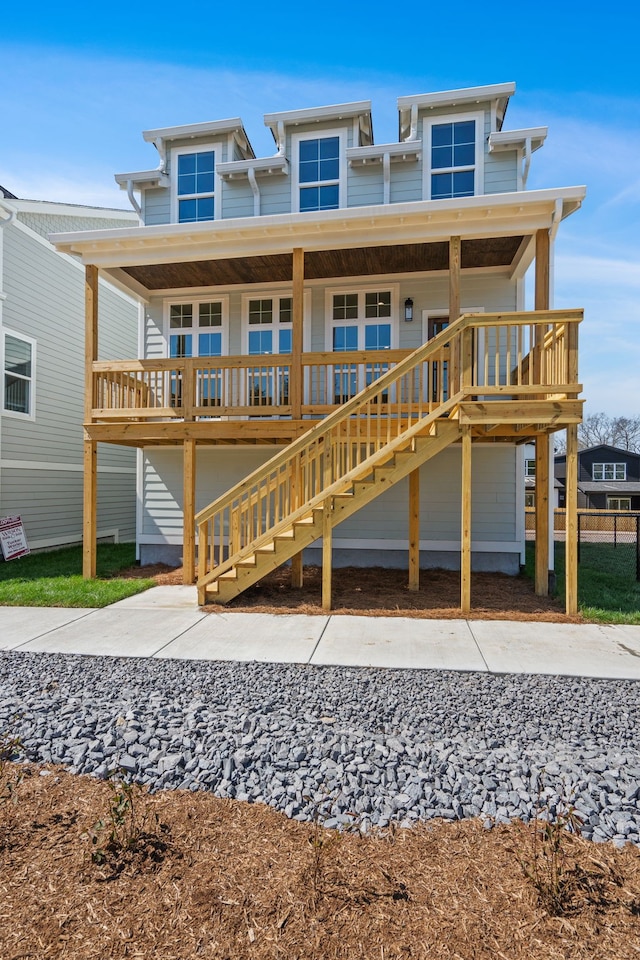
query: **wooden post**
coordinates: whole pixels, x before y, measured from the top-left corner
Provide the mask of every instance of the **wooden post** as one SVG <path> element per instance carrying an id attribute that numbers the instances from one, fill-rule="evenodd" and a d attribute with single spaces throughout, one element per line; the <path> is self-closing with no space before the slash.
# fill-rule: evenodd
<path id="1" fill-rule="evenodd" d="M 84 485 L 83 508 L 83 578 L 92 580 L 96 575 L 97 502 L 97 442 L 85 439 L 84 444 Z M 93 364 L 98 355 L 98 268 L 94 265 L 88 265 L 85 270 L 85 388 L 84 419 L 86 424 L 91 424 L 94 403 L 93 390 Z"/>
<path id="2" fill-rule="evenodd" d="M 412 471 L 409 475 L 409 576 L 408 589 L 412 592 L 417 592 L 419 588 L 420 558 L 420 475 L 419 468 Z"/>
<path id="3" fill-rule="evenodd" d="M 196 488 L 196 441 L 191 439 L 185 439 L 183 443 L 183 584 L 192 584 L 195 579 L 195 510 Z M 206 544 L 202 544 L 201 549 L 206 550 Z"/>
<path id="4" fill-rule="evenodd" d="M 548 229 L 540 229 L 536 231 L 535 246 L 535 271 L 534 310 L 549 310 L 550 306 L 550 238 Z M 542 324 L 535 327 L 535 343 L 533 353 L 533 384 L 543 383 L 543 376 L 542 354 L 544 338 L 548 325 Z"/>
<path id="5" fill-rule="evenodd" d="M 97 442 L 85 438 L 84 445 L 84 486 L 83 509 L 83 579 L 92 579 L 96 578 L 96 546 L 97 524 Z"/>
<path id="6" fill-rule="evenodd" d="M 289 397 L 291 408 L 292 420 L 301 420 L 302 392 L 302 379 L 303 375 L 302 364 L 303 335 L 304 297 L 304 250 L 300 248 L 293 248 L 292 274 L 293 284 L 292 309 L 292 359 L 289 377 Z"/>
<path id="7" fill-rule="evenodd" d="M 293 513 L 301 504 L 302 492 L 302 484 L 301 465 L 299 459 L 297 459 L 290 474 L 289 480 L 290 490 L 290 509 Z M 301 589 L 304 583 L 303 564 L 303 557 L 302 550 L 291 558 L 291 588 Z"/>
<path id="8" fill-rule="evenodd" d="M 330 612 L 332 603 L 332 535 L 331 496 L 324 500 L 323 506 L 322 531 L 322 607 L 325 612 Z"/>
<path id="9" fill-rule="evenodd" d="M 461 470 L 462 484 L 461 507 L 461 612 L 465 615 L 470 614 L 471 604 L 471 518 L 472 496 L 472 443 L 470 426 L 464 426 L 462 434 L 462 461 Z"/>
<path id="10" fill-rule="evenodd" d="M 460 282 L 461 260 L 461 238 L 457 236 L 451 236 L 449 242 L 449 322 L 454 323 L 460 315 Z M 458 339 L 451 343 L 449 366 L 449 395 L 456 393 L 459 388 L 460 356 L 459 357 Z"/>
<path id="11" fill-rule="evenodd" d="M 565 556 L 565 606 L 566 614 L 572 616 L 578 613 L 578 602 L 577 511 L 578 453 L 577 424 L 572 424 L 567 427 L 566 434 L 566 533 Z"/>
<path id="12" fill-rule="evenodd" d="M 547 434 L 540 434 L 536 439 L 535 518 L 535 591 L 538 596 L 548 596 L 549 571 L 549 442 Z"/>

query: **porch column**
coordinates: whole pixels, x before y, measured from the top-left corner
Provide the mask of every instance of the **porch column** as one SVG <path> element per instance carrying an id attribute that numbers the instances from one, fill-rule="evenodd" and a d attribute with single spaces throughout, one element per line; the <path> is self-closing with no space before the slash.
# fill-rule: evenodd
<path id="1" fill-rule="evenodd" d="M 323 502 L 322 533 L 322 607 L 324 612 L 330 612 L 332 604 L 332 517 L 331 513 L 332 501 L 330 496 Z"/>
<path id="2" fill-rule="evenodd" d="M 462 455 L 461 476 L 462 480 L 461 505 L 461 611 L 464 615 L 470 614 L 471 602 L 471 518 L 472 496 L 472 443 L 470 426 L 466 425 L 462 429 Z"/>
<path id="3" fill-rule="evenodd" d="M 420 555 L 419 550 L 420 528 L 420 477 L 419 468 L 412 471 L 409 475 L 409 576 L 408 589 L 412 592 L 417 592 L 419 588 Z"/>
<path id="4" fill-rule="evenodd" d="M 97 500 L 97 443 L 85 437 L 84 448 L 84 486 L 83 509 L 83 578 L 92 580 L 96 575 Z M 94 265 L 87 265 L 85 271 L 85 389 L 84 420 L 86 425 L 92 423 L 93 397 L 93 364 L 98 355 L 98 268 Z"/>
<path id="5" fill-rule="evenodd" d="M 578 424 L 567 425 L 566 436 L 566 531 L 565 558 L 565 609 L 567 615 L 575 615 L 578 611 L 578 585 L 577 502 L 578 460 Z"/>
<path id="6" fill-rule="evenodd" d="M 292 301 L 292 360 L 289 378 L 289 398 L 291 406 L 292 420 L 300 420 L 302 416 L 301 412 L 303 389 L 303 375 L 302 362 L 303 340 L 304 296 L 304 250 L 300 248 L 293 248 L 292 275 L 293 282 Z M 302 551 L 292 557 L 291 564 L 291 586 L 300 589 L 303 585 L 303 572 Z M 298 507 L 298 490 L 297 477 L 292 478 L 291 503 Z"/>
<path id="7" fill-rule="evenodd" d="M 540 596 L 548 596 L 551 571 L 549 561 L 550 556 L 549 539 L 549 492 L 550 474 L 549 439 L 545 434 L 536 438 L 536 482 L 535 527 L 536 531 L 535 548 L 535 593 Z M 534 306 L 535 310 L 548 310 L 550 306 L 550 238 L 548 229 L 536 230 L 535 283 L 535 293 Z M 542 367 L 542 344 L 547 327 L 543 323 L 536 326 L 535 334 L 536 342 L 533 357 L 533 367 L 534 383 L 541 383 L 545 377 Z"/>
<path id="8" fill-rule="evenodd" d="M 195 510 L 196 488 L 196 440 L 186 438 L 183 442 L 183 584 L 192 584 L 195 579 Z"/>
<path id="9" fill-rule="evenodd" d="M 461 238 L 457 236 L 451 236 L 449 242 L 449 322 L 453 323 L 460 315 L 460 281 L 461 259 Z M 449 395 L 457 392 L 459 387 L 460 356 L 458 350 L 458 342 L 456 339 L 450 346 L 449 375 Z"/>

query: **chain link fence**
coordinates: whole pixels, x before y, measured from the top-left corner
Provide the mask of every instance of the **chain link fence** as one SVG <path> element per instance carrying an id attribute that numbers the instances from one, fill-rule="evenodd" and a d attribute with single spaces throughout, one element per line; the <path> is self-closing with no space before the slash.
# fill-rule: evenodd
<path id="1" fill-rule="evenodd" d="M 608 512 L 602 515 L 578 511 L 578 566 L 611 573 L 620 579 L 640 581 L 640 514 L 620 513 Z"/>

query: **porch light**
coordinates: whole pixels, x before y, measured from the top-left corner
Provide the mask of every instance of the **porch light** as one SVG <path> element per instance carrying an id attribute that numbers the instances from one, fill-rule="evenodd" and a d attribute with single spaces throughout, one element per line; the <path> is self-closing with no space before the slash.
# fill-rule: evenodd
<path id="1" fill-rule="evenodd" d="M 404 308 L 404 318 L 406 322 L 413 321 L 413 300 L 409 297 L 405 299 Z"/>

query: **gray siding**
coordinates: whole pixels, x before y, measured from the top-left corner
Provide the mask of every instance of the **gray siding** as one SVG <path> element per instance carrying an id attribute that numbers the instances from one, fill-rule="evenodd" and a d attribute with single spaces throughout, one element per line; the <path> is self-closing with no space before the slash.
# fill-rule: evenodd
<path id="1" fill-rule="evenodd" d="M 143 190 L 142 217 L 144 224 L 149 226 L 167 224 L 171 222 L 170 203 L 170 190 L 167 188 L 158 188 Z"/>
<path id="2" fill-rule="evenodd" d="M 397 203 L 419 201 L 423 199 L 422 161 L 414 161 L 391 163 L 390 198 L 392 203 Z"/>
<path id="3" fill-rule="evenodd" d="M 363 166 L 347 167 L 347 205 L 350 207 L 370 205 L 383 203 L 383 170 L 381 162 Z"/>
<path id="4" fill-rule="evenodd" d="M 57 215 L 53 212 L 49 213 L 19 212 L 18 219 L 32 230 L 45 238 L 50 234 L 58 232 L 71 232 L 85 230 L 110 229 L 136 226 L 137 222 L 131 218 L 105 217 L 95 217 L 63 215 Z"/>
<path id="5" fill-rule="evenodd" d="M 218 213 L 224 219 L 254 216 L 254 197 L 247 178 L 240 178 L 232 181 L 222 181 L 221 187 L 222 191 L 222 198 Z M 258 179 L 258 185 L 262 194 L 262 187 L 263 179 Z"/>
<path id="6" fill-rule="evenodd" d="M 35 383 L 35 420 L 7 415 L 1 417 L 1 440 L 0 505 L 2 512 L 18 512 L 28 519 L 28 533 L 31 539 L 49 541 L 58 537 L 80 539 L 81 529 L 77 520 L 82 507 L 82 477 L 84 385 L 84 269 L 23 228 L 10 226 L 4 230 L 4 290 L 7 296 L 3 306 L 3 326 L 36 340 Z M 100 458 L 100 527 L 118 528 L 121 539 L 135 535 L 135 451 L 104 445 Z M 137 357 L 137 306 L 101 282 L 100 287 L 100 358 Z"/>

